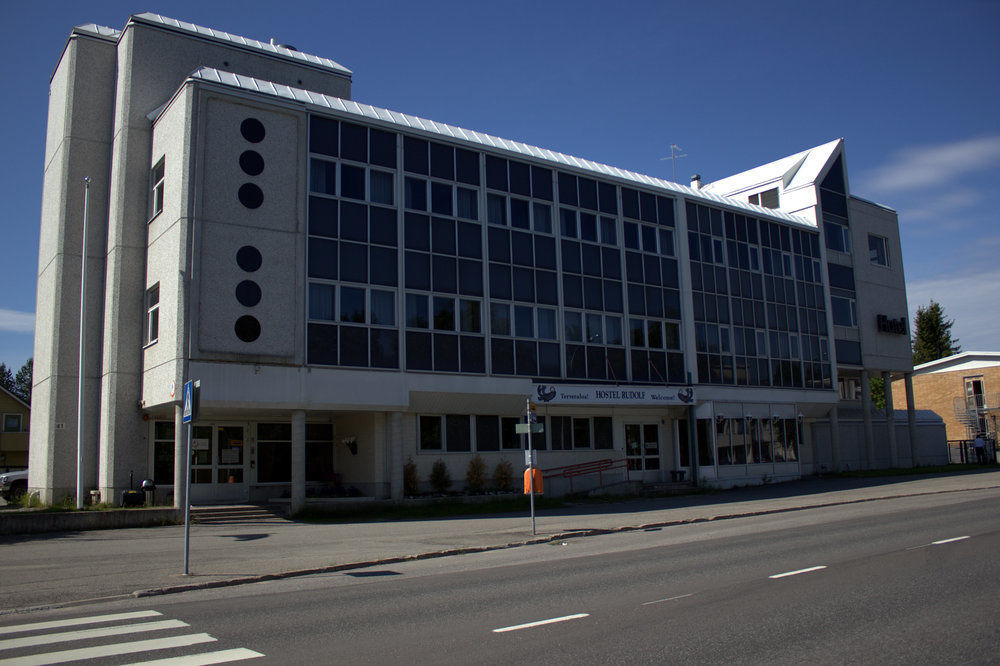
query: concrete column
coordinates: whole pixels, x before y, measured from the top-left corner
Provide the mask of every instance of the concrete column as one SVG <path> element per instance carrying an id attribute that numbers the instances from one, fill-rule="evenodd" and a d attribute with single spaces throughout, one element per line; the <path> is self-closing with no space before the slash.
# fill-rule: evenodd
<path id="1" fill-rule="evenodd" d="M 388 417 L 386 444 L 388 448 L 390 493 L 391 500 L 400 500 L 404 497 L 403 468 L 404 463 L 402 454 L 403 442 L 403 414 L 399 412 L 392 412 Z"/>
<path id="2" fill-rule="evenodd" d="M 899 466 L 894 417 L 894 412 L 891 381 L 891 377 L 889 371 L 883 371 L 882 376 L 884 387 L 884 395 L 886 403 L 885 415 L 888 437 L 888 441 L 890 456 L 890 466 L 895 469 Z"/>
<path id="3" fill-rule="evenodd" d="M 862 394 L 862 405 L 865 443 L 865 447 L 867 458 L 867 469 L 874 469 L 875 465 L 874 444 L 872 417 L 871 411 L 872 405 L 870 387 L 870 378 L 867 370 L 862 370 L 861 374 Z"/>
<path id="4" fill-rule="evenodd" d="M 303 509 L 305 505 L 305 411 L 297 410 L 292 413 L 292 454 L 291 458 L 292 466 L 291 500 L 290 513 L 293 515 Z"/>
<path id="5" fill-rule="evenodd" d="M 175 405 L 174 420 L 175 429 L 174 450 L 174 483 L 173 504 L 174 508 L 183 508 L 187 501 L 185 480 L 186 462 L 187 427 L 183 422 L 183 405 Z"/>
<path id="6" fill-rule="evenodd" d="M 904 374 L 904 380 L 907 409 L 909 438 L 910 442 L 911 462 L 912 467 L 918 467 L 918 448 L 914 396 L 912 378 L 912 372 Z"/>
<path id="7" fill-rule="evenodd" d="M 831 453 L 831 464 L 833 472 L 839 472 L 841 468 L 839 417 L 838 409 L 835 405 L 831 410 L 829 415 L 830 429 Z"/>

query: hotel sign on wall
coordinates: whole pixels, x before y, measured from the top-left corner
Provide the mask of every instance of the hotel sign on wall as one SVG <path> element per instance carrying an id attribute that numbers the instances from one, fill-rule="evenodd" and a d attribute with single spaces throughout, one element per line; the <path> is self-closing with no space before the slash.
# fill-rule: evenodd
<path id="1" fill-rule="evenodd" d="M 694 402 L 694 389 L 690 387 L 665 387 L 661 388 L 641 387 L 625 388 L 621 387 L 576 385 L 534 384 L 533 400 L 541 404 L 574 405 L 646 406 L 653 405 L 688 405 Z"/>
<path id="2" fill-rule="evenodd" d="M 907 321 L 905 317 L 895 318 L 891 318 L 884 314 L 880 314 L 876 316 L 877 330 L 881 332 L 893 334 L 903 335 L 907 334 Z"/>

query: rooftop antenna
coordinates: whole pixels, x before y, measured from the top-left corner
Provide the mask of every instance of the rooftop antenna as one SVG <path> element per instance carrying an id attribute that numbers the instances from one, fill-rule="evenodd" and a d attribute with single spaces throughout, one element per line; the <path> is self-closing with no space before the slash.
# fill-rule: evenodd
<path id="1" fill-rule="evenodd" d="M 687 154 L 679 154 L 683 149 L 679 146 L 671 142 L 670 147 L 671 155 L 660 158 L 661 160 L 670 160 L 672 164 L 672 178 L 673 182 L 676 182 L 676 160 L 680 158 L 687 157 Z"/>

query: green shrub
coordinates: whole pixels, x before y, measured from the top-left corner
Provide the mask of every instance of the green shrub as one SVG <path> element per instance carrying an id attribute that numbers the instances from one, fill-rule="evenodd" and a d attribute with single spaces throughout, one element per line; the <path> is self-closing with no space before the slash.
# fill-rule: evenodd
<path id="1" fill-rule="evenodd" d="M 404 494 L 410 496 L 417 494 L 419 485 L 419 478 L 417 466 L 410 456 L 404 465 L 403 470 L 403 480 Z"/>
<path id="2" fill-rule="evenodd" d="M 499 491 L 507 491 L 511 489 L 514 479 L 514 472 L 511 463 L 507 460 L 503 460 L 496 465 L 493 474 L 493 485 Z"/>
<path id="3" fill-rule="evenodd" d="M 432 488 L 436 493 L 445 493 L 452 483 L 452 480 L 446 464 L 442 459 L 438 459 L 433 465 L 431 471 L 429 480 Z"/>
<path id="4" fill-rule="evenodd" d="M 481 457 L 477 454 L 470 460 L 466 474 L 467 491 L 474 493 L 480 493 L 485 489 L 487 482 L 487 468 L 486 464 Z"/>

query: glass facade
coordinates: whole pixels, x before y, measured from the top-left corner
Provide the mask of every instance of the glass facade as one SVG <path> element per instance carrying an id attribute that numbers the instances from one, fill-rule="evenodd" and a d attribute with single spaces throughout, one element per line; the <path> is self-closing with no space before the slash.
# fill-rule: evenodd
<path id="1" fill-rule="evenodd" d="M 318 116 L 310 116 L 307 363 L 317 365 L 613 383 L 683 384 L 687 382 L 676 222 L 678 199 L 659 193 L 412 136 Z M 697 354 L 697 382 L 740 385 L 822 388 L 831 385 L 817 233 L 689 202 L 686 209 Z"/>

